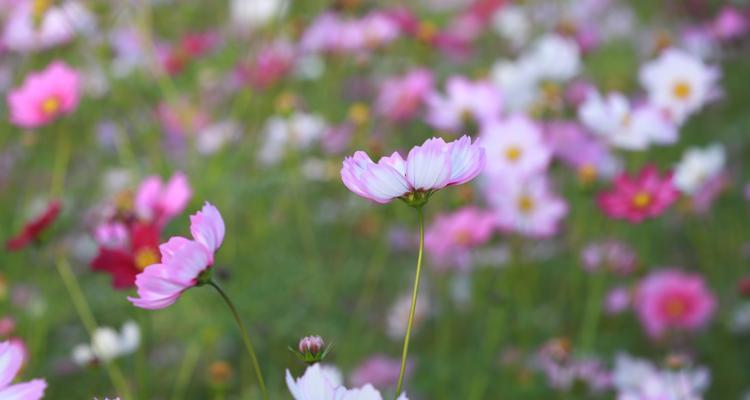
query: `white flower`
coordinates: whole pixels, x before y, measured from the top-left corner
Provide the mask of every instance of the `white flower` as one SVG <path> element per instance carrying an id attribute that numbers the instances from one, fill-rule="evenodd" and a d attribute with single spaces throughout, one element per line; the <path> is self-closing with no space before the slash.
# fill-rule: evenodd
<path id="1" fill-rule="evenodd" d="M 726 158 L 724 148 L 719 144 L 714 144 L 704 149 L 698 148 L 689 148 L 683 155 L 681 160 L 675 169 L 674 182 L 678 189 L 687 194 L 694 194 L 710 179 L 720 173 L 724 166 Z"/>
<path id="2" fill-rule="evenodd" d="M 615 366 L 612 375 L 612 381 L 617 393 L 617 400 L 702 400 L 702 395 L 711 380 L 708 371 L 704 368 L 673 370 L 660 370 L 647 361 L 634 358 L 624 354 L 619 354 L 616 359 Z"/>
<path id="3" fill-rule="evenodd" d="M 199 132 L 196 138 L 196 149 L 202 154 L 213 154 L 225 146 L 225 144 L 238 138 L 239 138 L 241 129 L 237 122 L 230 120 L 220 121 L 204 128 Z"/>
<path id="4" fill-rule="evenodd" d="M 581 67 L 580 56 L 580 51 L 576 43 L 571 40 L 558 35 L 547 35 L 537 41 L 531 51 L 531 52 L 524 57 L 535 67 L 537 79 L 559 82 L 564 82 L 572 78 L 577 75 Z"/>
<path id="5" fill-rule="evenodd" d="M 303 376 L 297 379 L 293 378 L 288 369 L 286 372 L 286 380 L 288 388 L 295 400 L 382 400 L 382 396 L 372 385 L 368 384 L 360 388 L 348 389 L 341 385 L 341 375 L 336 368 L 315 364 L 307 368 Z M 408 400 L 403 393 L 397 400 Z"/>
<path id="6" fill-rule="evenodd" d="M 286 148 L 290 147 L 296 150 L 302 150 L 307 148 L 322 136 L 327 126 L 324 120 L 319 116 L 302 112 L 297 112 L 286 118 L 275 116 L 269 119 L 266 124 L 264 130 L 265 141 L 261 148 L 259 157 L 261 162 L 265 165 L 274 165 L 280 161 Z"/>
<path id="7" fill-rule="evenodd" d="M 499 9 L 493 16 L 492 21 L 492 26 L 499 35 L 510 42 L 513 47 L 518 48 L 524 45 L 527 41 L 531 33 L 531 22 L 525 12 L 524 8 L 520 6 L 508 5 Z"/>
<path id="8" fill-rule="evenodd" d="M 579 109 L 579 119 L 594 133 L 604 138 L 611 144 L 616 147 L 629 150 L 643 150 L 653 143 L 662 144 L 674 143 L 677 139 L 678 133 L 677 128 L 654 107 L 647 104 L 636 108 L 632 108 L 627 98 L 618 92 L 610 93 L 605 99 L 598 92 L 591 92 Z"/>
<path id="9" fill-rule="evenodd" d="M 230 11 L 232 22 L 238 29 L 245 30 L 257 28 L 264 26 L 285 14 L 288 7 L 288 0 L 232 0 L 230 4 Z"/>
<path id="10" fill-rule="evenodd" d="M 95 331 L 90 345 L 82 344 L 75 346 L 72 351 L 72 357 L 74 362 L 79 365 L 85 365 L 97 360 L 106 362 L 121 356 L 133 353 L 139 347 L 141 337 L 140 330 L 137 324 L 132 321 L 127 321 L 123 326 L 119 334 L 115 329 L 108 327 L 99 327 Z"/>
<path id="11" fill-rule="evenodd" d="M 714 67 L 706 65 L 699 59 L 681 50 L 675 49 L 667 49 L 657 59 L 647 63 L 642 66 L 639 73 L 640 82 L 648 92 L 650 101 L 654 104 L 669 111 L 675 121 L 682 122 L 692 113 L 701 109 L 716 93 L 716 86 L 719 75 L 719 71 Z"/>
<path id="12" fill-rule="evenodd" d="M 494 84 L 499 88 L 503 98 L 503 103 L 506 108 L 511 111 L 522 111 L 528 109 L 536 100 L 538 93 L 538 85 L 536 71 L 530 63 L 522 61 L 514 62 L 512 61 L 502 60 L 495 63 L 491 72 L 491 78 Z"/>

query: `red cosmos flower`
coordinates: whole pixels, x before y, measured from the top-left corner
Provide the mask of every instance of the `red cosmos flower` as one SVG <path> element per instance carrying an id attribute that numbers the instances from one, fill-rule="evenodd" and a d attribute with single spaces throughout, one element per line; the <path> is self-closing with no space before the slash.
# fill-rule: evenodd
<path id="1" fill-rule="evenodd" d="M 134 286 L 136 275 L 142 272 L 145 267 L 160 262 L 159 248 L 160 238 L 160 228 L 153 223 L 136 222 L 130 225 L 129 237 L 131 241 L 120 247 L 114 247 L 100 246 L 97 255 L 91 262 L 92 269 L 96 271 L 105 271 L 112 275 L 112 286 L 117 289 L 126 289 Z"/>
<path id="2" fill-rule="evenodd" d="M 623 173 L 616 177 L 614 181 L 614 188 L 607 192 L 600 193 L 598 197 L 598 204 L 607 216 L 617 219 L 625 219 L 632 223 L 638 223 L 647 218 L 655 217 L 659 215 L 677 200 L 679 193 L 672 181 L 672 173 L 668 172 L 663 178 L 659 176 L 657 168 L 653 164 L 643 168 L 635 178 Z"/>
<path id="3" fill-rule="evenodd" d="M 6 243 L 6 249 L 10 251 L 17 251 L 23 248 L 32 242 L 38 240 L 41 234 L 55 221 L 61 210 L 61 203 L 56 200 L 49 203 L 46 209 L 43 213 L 27 223 L 17 235 L 9 239 Z"/>

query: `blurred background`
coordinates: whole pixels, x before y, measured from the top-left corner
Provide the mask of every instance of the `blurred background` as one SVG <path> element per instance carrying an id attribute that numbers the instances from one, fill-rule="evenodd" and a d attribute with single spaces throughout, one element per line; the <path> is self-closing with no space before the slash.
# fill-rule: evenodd
<path id="1" fill-rule="evenodd" d="M 258 387 L 235 324 L 218 295 L 205 287 L 189 290 L 172 307 L 152 312 L 129 304 L 134 275 L 159 258 L 154 246 L 172 236 L 189 234 L 189 217 L 207 201 L 217 206 L 226 220 L 226 238 L 216 257 L 214 271 L 248 325 L 273 399 L 290 398 L 284 371 L 300 377 L 306 367 L 289 350 L 305 335 L 319 335 L 334 346 L 324 363 L 338 368 L 348 388 L 371 383 L 389 397 L 395 388 L 417 254 L 417 213 L 398 200 L 383 206 L 355 196 L 340 181 L 343 157 L 364 149 L 373 159 L 410 148 L 435 135 L 451 140 L 468 133 L 486 147 L 488 172 L 469 184 L 440 190 L 426 207 L 427 253 L 405 388 L 413 399 L 750 399 L 750 230 L 747 223 L 750 80 L 750 7 L 747 1 L 586 1 L 420 0 L 412 2 L 352 0 L 112 1 L 1 0 L 0 89 L 7 101 L 0 111 L 0 236 L 8 244 L 0 257 L 0 336 L 23 342 L 29 355 L 20 376 L 46 378 L 48 399 L 115 397 L 127 386 L 133 399 L 257 399 Z M 142 199 L 149 184 L 183 189 L 172 213 Z M 537 183 L 516 176 L 509 159 L 527 154 L 543 161 L 529 164 Z M 106 328 L 90 338 L 85 324 Z M 644 177 L 646 166 L 655 166 L 659 177 Z"/>

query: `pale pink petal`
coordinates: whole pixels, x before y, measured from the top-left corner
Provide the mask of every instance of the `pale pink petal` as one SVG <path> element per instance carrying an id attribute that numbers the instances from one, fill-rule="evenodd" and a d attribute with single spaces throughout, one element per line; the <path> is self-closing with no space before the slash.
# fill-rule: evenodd
<path id="1" fill-rule="evenodd" d="M 0 390 L 0 399 L 5 400 L 37 400 L 43 397 L 47 385 L 45 381 L 41 379 L 36 379 L 31 381 L 12 385 Z"/>
<path id="2" fill-rule="evenodd" d="M 222 244 L 225 232 L 225 226 L 221 215 L 216 207 L 206 202 L 203 209 L 190 217 L 191 223 L 191 232 L 194 239 L 205 246 L 208 251 L 215 252 Z"/>
<path id="3" fill-rule="evenodd" d="M 435 190 L 445 187 L 449 181 L 451 172 L 451 168 L 447 145 L 441 138 L 433 138 L 428 140 L 421 146 L 414 147 L 409 153 L 407 158 L 406 173 L 407 180 L 412 188 L 419 190 Z"/>

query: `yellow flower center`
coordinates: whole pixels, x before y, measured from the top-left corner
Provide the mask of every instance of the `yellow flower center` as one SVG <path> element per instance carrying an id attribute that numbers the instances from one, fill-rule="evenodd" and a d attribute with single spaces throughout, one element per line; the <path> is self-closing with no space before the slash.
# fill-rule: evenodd
<path id="1" fill-rule="evenodd" d="M 525 214 L 529 214 L 533 211 L 535 207 L 535 203 L 533 198 L 527 195 L 520 195 L 517 200 L 517 206 L 520 211 Z"/>
<path id="2" fill-rule="evenodd" d="M 52 6 L 53 0 L 34 0 L 32 6 L 32 16 L 37 20 L 41 18 L 46 11 Z"/>
<path id="3" fill-rule="evenodd" d="M 370 115 L 368 106 L 365 103 L 358 102 L 351 105 L 348 112 L 348 116 L 351 121 L 358 125 L 362 125 L 368 121 Z"/>
<path id="4" fill-rule="evenodd" d="M 689 83 L 685 81 L 678 81 L 673 88 L 673 93 L 676 98 L 682 100 L 686 100 L 692 94 L 692 89 Z"/>
<path id="5" fill-rule="evenodd" d="M 649 205 L 652 201 L 652 197 L 650 193 L 644 191 L 637 193 L 632 199 L 632 203 L 635 207 L 639 208 L 643 208 Z"/>
<path id="6" fill-rule="evenodd" d="M 622 118 L 621 121 L 621 125 L 626 128 L 630 127 L 630 126 L 632 122 L 632 116 L 630 113 L 626 113 Z"/>
<path id="7" fill-rule="evenodd" d="M 523 153 L 522 149 L 520 147 L 516 146 L 510 146 L 505 150 L 504 154 L 506 159 L 511 162 L 515 162 L 519 160 Z"/>
<path id="8" fill-rule="evenodd" d="M 152 249 L 147 247 L 138 250 L 135 255 L 135 262 L 136 266 L 140 271 L 151 265 L 158 263 L 160 260 L 158 254 Z"/>
<path id="9" fill-rule="evenodd" d="M 598 174 L 596 167 L 590 164 L 587 164 L 580 167 L 578 171 L 578 177 L 581 182 L 585 183 L 589 183 L 593 182 L 596 178 Z"/>
<path id="10" fill-rule="evenodd" d="M 51 96 L 44 100 L 41 105 L 42 112 L 46 115 L 51 115 L 55 114 L 59 111 L 61 104 L 59 99 L 55 96 Z"/>
<path id="11" fill-rule="evenodd" d="M 669 318 L 678 318 L 682 316 L 686 311 L 686 306 L 684 302 L 679 299 L 670 299 L 666 302 L 664 310 Z"/>

